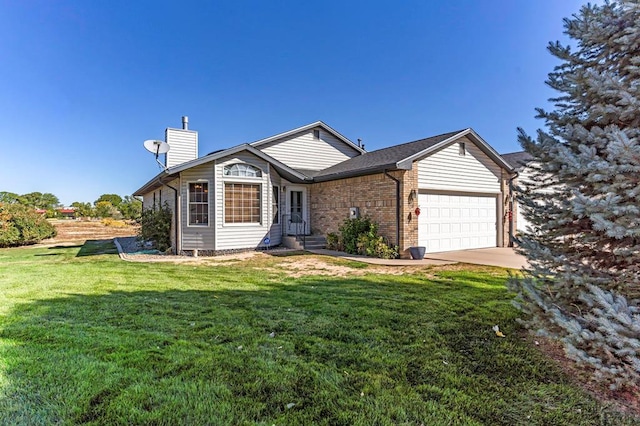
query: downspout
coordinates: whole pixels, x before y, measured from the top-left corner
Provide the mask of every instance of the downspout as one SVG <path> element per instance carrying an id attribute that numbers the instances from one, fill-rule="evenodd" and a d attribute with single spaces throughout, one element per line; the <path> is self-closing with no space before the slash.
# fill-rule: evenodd
<path id="1" fill-rule="evenodd" d="M 509 203 L 508 207 L 509 227 L 509 240 L 508 247 L 514 247 L 514 235 L 513 216 L 513 212 L 514 204 L 513 200 L 514 198 L 513 181 L 519 176 L 519 172 L 516 170 L 514 176 L 510 178 L 508 182 L 509 188 Z"/>
<path id="2" fill-rule="evenodd" d="M 177 256 L 180 252 L 181 246 L 179 243 L 179 231 L 180 227 L 179 214 L 179 209 L 178 190 L 170 185 L 163 182 L 161 178 L 158 178 L 158 181 L 161 185 L 166 186 L 174 191 L 174 218 L 175 224 L 174 228 L 175 236 L 175 253 Z"/>
<path id="3" fill-rule="evenodd" d="M 384 171 L 384 175 L 395 181 L 396 185 L 396 243 L 398 246 L 398 250 L 400 250 L 400 226 L 401 222 L 400 215 L 400 203 L 401 199 L 400 190 L 401 181 L 388 173 L 386 169 Z"/>

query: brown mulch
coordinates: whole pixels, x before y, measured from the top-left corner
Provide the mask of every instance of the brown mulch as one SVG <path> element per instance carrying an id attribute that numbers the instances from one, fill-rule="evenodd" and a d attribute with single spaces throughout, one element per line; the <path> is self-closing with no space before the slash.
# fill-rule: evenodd
<path id="1" fill-rule="evenodd" d="M 532 343 L 536 345 L 544 355 L 553 360 L 557 365 L 570 379 L 575 384 L 583 389 L 605 405 L 610 406 L 623 413 L 640 417 L 640 386 L 634 389 L 612 390 L 605 386 L 590 379 L 590 371 L 585 367 L 578 365 L 574 361 L 567 357 L 560 342 L 549 338 L 539 337 L 534 337 Z"/>

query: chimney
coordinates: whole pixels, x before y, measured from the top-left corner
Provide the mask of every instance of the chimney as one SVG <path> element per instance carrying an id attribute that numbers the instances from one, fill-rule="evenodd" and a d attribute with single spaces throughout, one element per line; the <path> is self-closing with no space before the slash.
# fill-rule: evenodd
<path id="1" fill-rule="evenodd" d="M 198 131 L 188 130 L 188 116 L 182 116 L 182 129 L 167 128 L 165 131 L 165 141 L 169 144 L 170 148 L 165 157 L 165 167 L 170 168 L 198 158 Z"/>

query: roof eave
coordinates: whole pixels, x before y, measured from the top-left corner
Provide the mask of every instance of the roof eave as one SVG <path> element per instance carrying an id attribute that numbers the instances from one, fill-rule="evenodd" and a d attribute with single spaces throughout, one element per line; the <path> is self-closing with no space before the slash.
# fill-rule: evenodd
<path id="1" fill-rule="evenodd" d="M 398 162 L 398 167 L 403 168 L 410 168 L 410 165 L 415 161 L 423 158 L 447 146 L 456 140 L 464 136 L 471 137 L 479 148 L 495 162 L 510 173 L 515 173 L 515 169 L 507 162 L 485 141 L 471 128 L 468 128 L 460 132 L 430 147 L 403 159 Z"/>
<path id="2" fill-rule="evenodd" d="M 389 164 L 381 165 L 377 165 L 372 167 L 359 169 L 350 170 L 345 172 L 341 172 L 327 175 L 318 176 L 314 177 L 313 182 L 322 182 L 353 177 L 361 176 L 384 172 L 385 170 L 389 171 L 392 170 L 405 169 L 409 170 L 411 168 L 401 167 L 396 163 L 391 163 Z"/>
<path id="3" fill-rule="evenodd" d="M 317 121 L 282 133 L 250 143 L 250 145 L 255 147 L 283 138 L 318 127 L 321 127 L 335 136 L 350 147 L 362 154 L 366 152 L 366 151 L 337 131 L 322 121 Z"/>
<path id="4" fill-rule="evenodd" d="M 309 177 L 294 170 L 260 150 L 257 149 L 248 144 L 242 144 L 228 149 L 216 152 L 212 154 L 177 165 L 160 173 L 132 194 L 136 196 L 141 196 L 163 185 L 161 181 L 165 177 L 175 178 L 179 176 L 179 173 L 190 168 L 202 165 L 215 160 L 246 150 L 273 165 L 278 170 L 290 177 L 299 182 L 308 182 L 312 181 Z"/>

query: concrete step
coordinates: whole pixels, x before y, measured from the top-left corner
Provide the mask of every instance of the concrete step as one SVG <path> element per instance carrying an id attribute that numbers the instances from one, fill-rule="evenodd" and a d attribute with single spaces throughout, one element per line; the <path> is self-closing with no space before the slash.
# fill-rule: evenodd
<path id="1" fill-rule="evenodd" d="M 283 245 L 289 248 L 298 250 L 309 249 L 322 249 L 326 247 L 326 240 L 324 236 L 316 235 L 310 235 L 305 237 L 301 236 L 296 237 L 292 236 L 283 236 Z"/>

